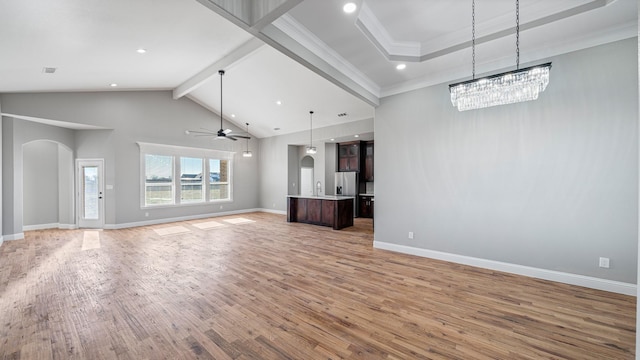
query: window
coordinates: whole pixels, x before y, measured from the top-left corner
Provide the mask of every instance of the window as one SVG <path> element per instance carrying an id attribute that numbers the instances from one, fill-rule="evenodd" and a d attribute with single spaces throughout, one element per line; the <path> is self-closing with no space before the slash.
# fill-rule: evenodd
<path id="1" fill-rule="evenodd" d="M 228 170 L 229 168 L 227 160 L 209 159 L 209 172 L 210 200 L 222 200 L 229 199 L 229 174 Z"/>
<path id="2" fill-rule="evenodd" d="M 173 157 L 169 156 L 147 154 L 144 156 L 145 164 L 145 187 L 144 191 L 145 197 L 145 206 L 174 204 L 173 167 Z"/>
<path id="3" fill-rule="evenodd" d="M 201 204 L 211 202 L 232 201 L 232 161 L 234 153 L 222 151 L 144 143 L 139 142 L 141 153 L 141 208 Z"/>
<path id="4" fill-rule="evenodd" d="M 180 177 L 181 189 L 181 203 L 203 202 L 205 197 L 204 195 L 203 180 L 203 158 L 181 157 L 180 162 L 181 173 Z"/>

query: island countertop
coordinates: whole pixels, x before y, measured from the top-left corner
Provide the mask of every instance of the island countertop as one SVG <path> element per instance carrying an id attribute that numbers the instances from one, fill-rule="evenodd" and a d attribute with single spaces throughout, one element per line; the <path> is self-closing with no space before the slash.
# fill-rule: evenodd
<path id="1" fill-rule="evenodd" d="M 315 199 L 328 200 L 338 200 L 355 199 L 355 196 L 333 195 L 319 195 L 321 196 L 313 195 L 289 195 L 286 197 L 295 198 Z"/>

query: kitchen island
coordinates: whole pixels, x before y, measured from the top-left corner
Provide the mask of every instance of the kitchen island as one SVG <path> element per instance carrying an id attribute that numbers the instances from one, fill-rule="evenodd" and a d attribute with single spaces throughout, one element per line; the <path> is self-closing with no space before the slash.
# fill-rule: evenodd
<path id="1" fill-rule="evenodd" d="M 332 227 L 333 229 L 338 230 L 346 227 L 353 226 L 354 206 L 355 196 L 315 196 L 289 195 L 287 201 L 287 222 L 298 222 Z"/>

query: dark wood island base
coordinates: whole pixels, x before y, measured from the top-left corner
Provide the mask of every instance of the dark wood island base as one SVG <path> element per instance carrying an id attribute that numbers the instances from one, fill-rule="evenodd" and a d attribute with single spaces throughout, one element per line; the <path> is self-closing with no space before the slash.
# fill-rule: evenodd
<path id="1" fill-rule="evenodd" d="M 287 222 L 298 222 L 331 227 L 336 230 L 348 227 L 353 226 L 354 206 L 354 197 L 344 196 L 301 196 L 289 195 L 287 202 Z"/>

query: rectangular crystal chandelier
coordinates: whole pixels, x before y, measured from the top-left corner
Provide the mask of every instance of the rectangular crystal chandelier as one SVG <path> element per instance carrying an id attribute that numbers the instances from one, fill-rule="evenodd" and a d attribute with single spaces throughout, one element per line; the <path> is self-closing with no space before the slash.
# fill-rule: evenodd
<path id="1" fill-rule="evenodd" d="M 545 90 L 549 82 L 549 78 L 551 63 L 548 63 L 512 71 L 490 76 L 449 85 L 451 100 L 452 104 L 457 107 L 459 111 L 470 110 L 533 100 L 537 99 L 540 92 Z"/>
<path id="2" fill-rule="evenodd" d="M 475 0 L 472 0 L 472 7 L 472 80 L 457 83 L 448 85 L 452 103 L 460 111 L 470 110 L 533 100 L 537 99 L 540 92 L 545 90 L 549 82 L 551 62 L 540 65 L 520 69 L 520 27 L 519 0 L 516 0 L 516 70 L 511 71 L 476 79 L 475 74 L 475 46 L 476 42 L 475 27 Z"/>

